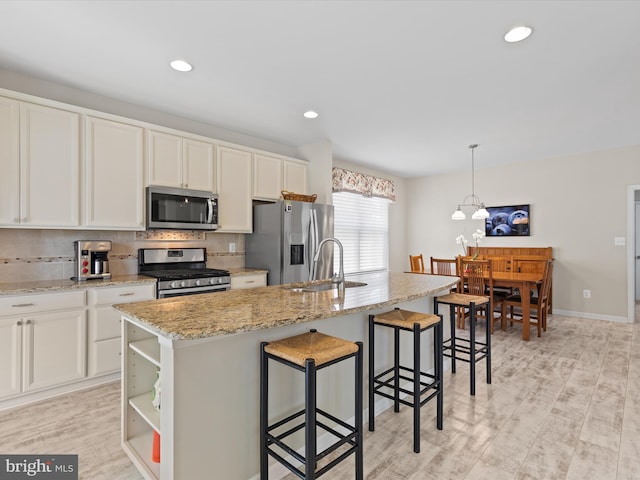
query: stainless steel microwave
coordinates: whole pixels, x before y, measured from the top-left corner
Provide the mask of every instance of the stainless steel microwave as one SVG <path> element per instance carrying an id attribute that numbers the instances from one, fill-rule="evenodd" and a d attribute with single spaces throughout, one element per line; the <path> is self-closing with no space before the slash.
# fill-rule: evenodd
<path id="1" fill-rule="evenodd" d="M 192 190 L 158 186 L 148 186 L 146 190 L 146 225 L 148 229 L 171 229 L 194 230 L 215 230 L 219 228 L 218 221 L 218 195 L 207 191 Z"/>

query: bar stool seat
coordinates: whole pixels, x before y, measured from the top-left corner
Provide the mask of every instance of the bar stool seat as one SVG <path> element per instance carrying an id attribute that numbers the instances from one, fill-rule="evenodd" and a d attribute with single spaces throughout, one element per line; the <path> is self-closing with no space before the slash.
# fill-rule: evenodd
<path id="1" fill-rule="evenodd" d="M 478 361 L 486 358 L 486 383 L 491 384 L 491 320 L 487 314 L 486 331 L 486 342 L 476 341 L 476 308 L 487 304 L 487 311 L 491 313 L 491 302 L 489 297 L 478 295 L 459 293 L 449 293 L 434 298 L 434 312 L 438 312 L 439 304 L 450 305 L 450 338 L 443 341 L 443 356 L 451 358 L 452 373 L 456 373 L 456 360 L 464 361 L 470 363 L 470 394 L 475 396 L 475 366 Z M 459 307 L 468 309 L 470 318 L 469 339 L 461 338 L 456 339 L 455 310 Z"/>
<path id="2" fill-rule="evenodd" d="M 443 395 L 442 382 L 443 372 L 442 349 L 442 316 L 431 314 L 408 311 L 397 308 L 391 311 L 376 315 L 369 315 L 369 430 L 373 432 L 375 428 L 374 395 L 379 395 L 394 401 L 394 411 L 399 412 L 400 403 L 412 407 L 414 424 L 413 439 L 414 452 L 419 453 L 420 449 L 420 408 L 432 398 L 437 397 L 437 428 L 442 431 L 443 415 Z M 374 373 L 375 347 L 374 330 L 375 325 L 394 328 L 394 362 L 392 367 L 376 375 Z M 429 374 L 421 371 L 421 333 L 431 329 L 434 333 L 434 374 Z M 408 331 L 413 333 L 413 365 L 409 367 L 400 365 L 400 347 L 399 343 L 400 331 Z M 400 380 L 412 382 L 411 389 L 401 386 Z M 410 400 L 400 397 L 401 393 L 409 396 Z"/>
<path id="3" fill-rule="evenodd" d="M 313 329 L 306 333 L 272 342 L 261 342 L 260 400 L 260 427 L 261 433 L 260 446 L 261 480 L 268 480 L 268 456 L 272 456 L 300 478 L 307 479 L 314 479 L 325 473 L 355 452 L 355 479 L 363 480 L 362 416 L 363 406 L 362 342 L 353 342 L 324 334 Z M 353 426 L 318 408 L 316 398 L 316 371 L 342 361 L 355 356 L 355 418 Z M 305 404 L 304 408 L 274 423 L 269 424 L 268 411 L 268 360 L 274 360 L 305 373 Z M 291 435 L 304 428 L 305 433 L 305 445 L 304 456 L 299 453 L 284 440 Z M 321 452 L 317 452 L 317 428 L 321 428 L 338 439 Z M 329 454 L 339 450 L 339 455 L 319 469 L 317 464 Z M 327 419 L 347 431 L 343 433 L 324 423 L 319 417 Z M 298 461 L 305 469 L 295 465 L 283 457 L 287 454 Z M 277 435 L 274 431 L 285 429 Z"/>

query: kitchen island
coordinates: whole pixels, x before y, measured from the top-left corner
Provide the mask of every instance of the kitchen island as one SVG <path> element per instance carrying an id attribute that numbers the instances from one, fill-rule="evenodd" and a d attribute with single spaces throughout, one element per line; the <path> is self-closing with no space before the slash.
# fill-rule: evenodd
<path id="1" fill-rule="evenodd" d="M 367 285 L 345 289 L 343 296 L 335 289 L 314 292 L 291 289 L 297 285 L 267 287 L 116 305 L 123 317 L 122 438 L 124 448 L 145 477 L 164 480 L 206 478 L 243 479 L 256 478 L 259 470 L 259 342 L 276 340 L 315 328 L 324 333 L 355 341 L 363 341 L 367 350 L 367 315 L 388 310 L 392 306 L 432 313 L 432 296 L 452 286 L 458 279 L 451 277 L 394 273 L 381 273 L 348 278 Z M 318 380 L 318 404 L 338 416 L 348 417 L 352 411 L 352 366 L 337 365 L 326 378 L 320 374 Z M 283 367 L 271 369 L 270 414 L 277 416 L 294 410 L 303 403 L 303 380 L 299 373 Z M 391 336 L 379 335 L 375 340 L 381 366 L 390 358 Z M 151 459 L 153 429 L 161 434 L 161 463 L 154 463 Z M 151 406 L 151 391 L 158 375 L 161 383 L 161 408 L 159 412 Z M 275 466 L 270 478 L 278 478 L 286 473 Z M 429 369 L 432 355 L 423 355 L 425 371 Z M 382 401 L 374 407 L 378 411 L 387 407 Z M 344 386 L 346 395 L 334 394 Z"/>

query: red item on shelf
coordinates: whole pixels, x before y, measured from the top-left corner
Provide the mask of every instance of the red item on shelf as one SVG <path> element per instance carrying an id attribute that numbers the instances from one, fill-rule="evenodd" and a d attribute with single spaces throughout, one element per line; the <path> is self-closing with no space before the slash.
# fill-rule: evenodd
<path id="1" fill-rule="evenodd" d="M 160 434 L 156 431 L 154 429 L 153 433 L 153 437 L 152 458 L 153 462 L 159 463 L 160 461 Z"/>

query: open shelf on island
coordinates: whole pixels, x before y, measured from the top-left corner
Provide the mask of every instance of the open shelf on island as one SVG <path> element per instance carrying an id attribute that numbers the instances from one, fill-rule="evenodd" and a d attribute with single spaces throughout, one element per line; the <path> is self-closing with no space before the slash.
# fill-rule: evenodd
<path id="1" fill-rule="evenodd" d="M 151 427 L 159 433 L 160 433 L 160 412 L 153 407 L 151 391 L 131 398 L 129 398 L 129 403 Z"/>
<path id="2" fill-rule="evenodd" d="M 160 367 L 160 346 L 157 337 L 153 337 L 141 340 L 131 341 L 128 346 L 133 350 L 138 353 L 145 358 L 158 367 Z"/>
<path id="3" fill-rule="evenodd" d="M 125 450 L 131 451 L 134 455 L 134 463 L 145 472 L 158 480 L 160 477 L 160 464 L 152 461 L 153 430 L 129 439 L 124 446 Z"/>

